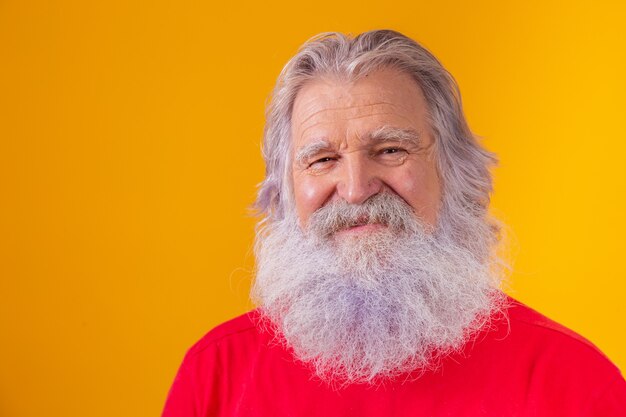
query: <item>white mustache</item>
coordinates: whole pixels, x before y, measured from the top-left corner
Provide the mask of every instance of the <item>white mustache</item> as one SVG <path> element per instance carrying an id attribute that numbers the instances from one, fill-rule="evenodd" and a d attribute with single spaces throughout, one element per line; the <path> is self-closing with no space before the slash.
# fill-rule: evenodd
<path id="1" fill-rule="evenodd" d="M 350 204 L 343 200 L 338 200 L 327 204 L 314 212 L 309 220 L 308 231 L 319 237 L 327 237 L 337 232 L 351 227 L 368 224 L 379 224 L 389 227 L 393 232 L 414 231 L 417 227 L 413 209 L 400 197 L 390 192 L 385 192 L 374 195 L 361 204 Z"/>

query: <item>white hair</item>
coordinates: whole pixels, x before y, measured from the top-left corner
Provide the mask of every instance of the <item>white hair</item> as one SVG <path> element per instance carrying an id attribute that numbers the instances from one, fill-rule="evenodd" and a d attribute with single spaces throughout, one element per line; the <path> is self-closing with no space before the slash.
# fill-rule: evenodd
<path id="1" fill-rule="evenodd" d="M 267 111 L 263 150 L 267 174 L 260 186 L 256 206 L 262 215 L 256 238 L 257 275 L 251 293 L 264 318 L 276 331 L 276 335 L 324 380 L 341 383 L 374 382 L 414 371 L 422 372 L 436 365 L 439 357 L 459 350 L 501 310 L 504 296 L 499 290 L 502 264 L 493 251 L 499 228 L 487 213 L 492 184 L 489 167 L 496 162 L 495 156 L 482 148 L 470 130 L 463 115 L 459 90 L 453 78 L 429 51 L 408 37 L 390 30 L 376 30 L 352 37 L 337 33 L 322 34 L 307 42 L 287 64 L 280 75 Z M 350 82 L 373 71 L 386 68 L 398 69 L 412 76 L 424 93 L 439 174 L 443 189 L 437 224 L 431 227 L 416 217 L 410 206 L 394 193 L 377 193 L 362 204 L 352 205 L 342 200 L 330 201 L 316 211 L 302 228 L 298 224 L 291 175 L 292 154 L 291 119 L 294 100 L 303 86 L 317 77 L 330 76 Z M 388 226 L 364 235 L 341 235 L 341 230 L 364 220 Z"/>
<path id="2" fill-rule="evenodd" d="M 373 30 L 354 37 L 338 33 L 323 33 L 309 40 L 286 65 L 280 74 L 267 110 L 263 144 L 263 155 L 266 166 L 265 179 L 260 185 L 255 206 L 263 216 L 262 224 L 266 221 L 280 220 L 294 207 L 291 174 L 292 151 L 291 128 L 291 118 L 294 101 L 299 91 L 307 82 L 320 76 L 331 75 L 350 81 L 381 68 L 394 68 L 411 75 L 423 91 L 427 103 L 429 120 L 435 139 L 435 152 L 438 170 L 443 186 L 442 211 L 443 218 L 451 211 L 470 211 L 477 214 L 486 214 L 492 188 L 492 180 L 489 167 L 497 162 L 495 156 L 480 145 L 470 130 L 464 116 L 458 87 L 453 77 L 429 51 L 415 41 L 398 32 L 387 30 Z M 454 223 L 454 215 L 440 221 L 439 227 L 449 228 L 452 233 L 460 231 L 459 225 Z M 459 236 L 468 246 L 473 244 L 467 237 Z M 498 228 L 492 222 L 494 241 Z"/>
<path id="3" fill-rule="evenodd" d="M 314 373 L 324 381 L 340 386 L 352 383 L 383 383 L 392 377 L 416 378 L 426 371 L 436 367 L 442 357 L 460 350 L 501 311 L 504 299 L 498 288 L 500 276 L 495 262 L 486 261 L 458 243 L 446 230 L 432 231 L 414 215 L 412 208 L 395 193 L 375 194 L 362 204 L 352 205 L 340 199 L 326 204 L 312 215 L 305 230 L 300 229 L 293 215 L 269 223 L 256 239 L 257 272 L 251 296 L 260 307 L 262 321 L 272 328 L 278 341 L 294 352 L 296 358 L 311 366 Z M 483 219 L 469 213 L 460 214 L 459 222 L 478 246 L 490 246 L 489 231 Z M 362 235 L 336 235 L 350 226 L 363 222 L 386 225 L 381 229 Z"/>

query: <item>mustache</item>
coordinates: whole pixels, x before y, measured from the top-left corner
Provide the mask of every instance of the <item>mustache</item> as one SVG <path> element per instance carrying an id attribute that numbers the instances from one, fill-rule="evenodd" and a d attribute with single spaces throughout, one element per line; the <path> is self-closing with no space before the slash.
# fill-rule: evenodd
<path id="1" fill-rule="evenodd" d="M 380 224 L 386 226 L 393 232 L 408 232 L 426 228 L 424 224 L 418 220 L 412 207 L 396 194 L 389 192 L 384 192 L 372 196 L 361 204 L 351 204 L 342 199 L 330 202 L 317 210 L 311 215 L 307 229 L 316 236 L 326 238 L 337 232 L 351 227 L 369 224 Z"/>

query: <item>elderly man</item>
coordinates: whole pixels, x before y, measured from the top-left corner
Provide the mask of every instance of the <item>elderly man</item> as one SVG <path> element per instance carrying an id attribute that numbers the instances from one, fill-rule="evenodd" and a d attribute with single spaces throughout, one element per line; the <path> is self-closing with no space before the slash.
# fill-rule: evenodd
<path id="1" fill-rule="evenodd" d="M 492 183 L 489 169 L 496 159 L 475 140 L 465 120 L 456 83 L 432 54 L 412 40 L 394 31 L 371 31 L 353 38 L 340 34 L 325 34 L 305 44 L 281 73 L 268 110 L 264 141 L 266 177 L 260 188 L 257 205 L 263 215 L 256 240 L 257 272 L 252 294 L 259 308 L 213 329 L 188 352 L 169 393 L 163 416 L 622 416 L 626 415 L 626 384 L 618 369 L 587 340 L 500 292 L 501 263 L 494 254 L 499 228 L 487 212 Z"/>

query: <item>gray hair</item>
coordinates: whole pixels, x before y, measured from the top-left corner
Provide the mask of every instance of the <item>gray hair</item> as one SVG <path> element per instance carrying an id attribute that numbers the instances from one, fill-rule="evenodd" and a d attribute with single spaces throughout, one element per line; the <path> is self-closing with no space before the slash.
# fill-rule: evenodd
<path id="1" fill-rule="evenodd" d="M 435 150 L 438 171 L 443 184 L 442 209 L 469 211 L 481 216 L 485 214 L 492 189 L 492 180 L 489 167 L 497 162 L 495 156 L 480 145 L 470 130 L 463 113 L 459 89 L 453 77 L 431 53 L 415 41 L 400 33 L 390 30 L 373 30 L 354 37 L 339 33 L 323 33 L 306 42 L 282 70 L 272 94 L 272 99 L 267 109 L 263 143 L 263 155 L 266 166 L 265 179 L 260 185 L 255 206 L 263 216 L 263 220 L 281 220 L 293 207 L 293 193 L 291 175 L 292 144 L 291 135 L 291 120 L 293 104 L 300 89 L 309 81 L 317 77 L 329 75 L 348 80 L 354 80 L 370 72 L 383 68 L 394 68 L 410 74 L 422 89 L 428 106 L 429 121 L 435 138 Z"/>

